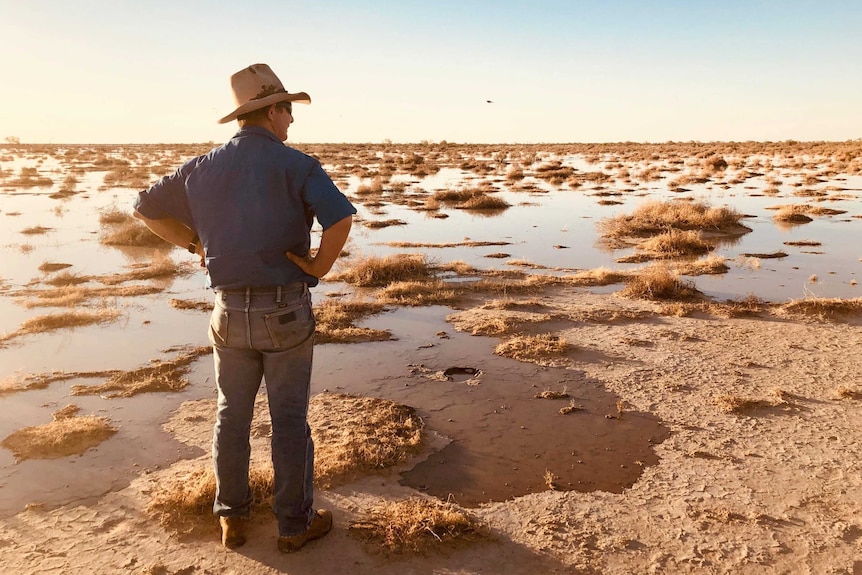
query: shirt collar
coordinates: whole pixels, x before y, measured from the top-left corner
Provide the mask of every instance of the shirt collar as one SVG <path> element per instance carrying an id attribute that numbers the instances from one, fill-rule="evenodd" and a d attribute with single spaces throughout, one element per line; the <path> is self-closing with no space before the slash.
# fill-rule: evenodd
<path id="1" fill-rule="evenodd" d="M 265 128 L 258 126 L 248 126 L 240 129 L 233 137 L 236 138 L 253 134 L 260 135 L 267 137 L 273 141 L 277 143 L 284 143 L 279 140 L 275 134 Z"/>

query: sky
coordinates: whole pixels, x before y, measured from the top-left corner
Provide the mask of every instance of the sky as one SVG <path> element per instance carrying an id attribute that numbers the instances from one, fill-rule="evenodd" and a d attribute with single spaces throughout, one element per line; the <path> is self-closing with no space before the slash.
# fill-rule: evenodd
<path id="1" fill-rule="evenodd" d="M 312 105 L 296 105 L 289 142 L 432 142 L 483 143 L 843 140 L 862 138 L 862 3 L 857 0 L 738 0 L 721 2 L 696 0 L 436 0 L 359 1 L 355 0 L 251 0 L 228 2 L 217 0 L 0 0 L 0 53 L 4 78 L 0 85 L 0 142 L 11 137 L 26 143 L 191 143 L 227 141 L 236 130 L 236 124 L 217 125 L 216 120 L 234 110 L 229 77 L 251 63 L 269 63 L 289 91 L 308 91 Z"/>

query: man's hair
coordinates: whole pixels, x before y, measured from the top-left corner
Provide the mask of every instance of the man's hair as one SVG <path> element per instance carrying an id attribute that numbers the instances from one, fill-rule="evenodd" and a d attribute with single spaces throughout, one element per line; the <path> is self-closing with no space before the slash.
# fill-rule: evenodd
<path id="1" fill-rule="evenodd" d="M 267 106 L 262 108 L 248 112 L 237 117 L 238 122 L 241 127 L 247 124 L 257 124 L 261 123 L 267 119 L 269 110 L 271 106 Z"/>
<path id="2" fill-rule="evenodd" d="M 271 105 L 241 115 L 237 117 L 240 127 L 244 126 L 247 124 L 257 125 L 263 122 L 267 119 L 269 110 L 272 105 Z M 292 113 L 292 102 L 279 102 L 275 104 L 275 106 L 285 108 Z"/>

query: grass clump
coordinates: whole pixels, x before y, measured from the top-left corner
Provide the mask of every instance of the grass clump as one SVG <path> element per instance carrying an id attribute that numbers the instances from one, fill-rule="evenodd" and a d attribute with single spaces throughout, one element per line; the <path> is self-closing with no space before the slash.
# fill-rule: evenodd
<path id="1" fill-rule="evenodd" d="M 422 443 L 422 431 L 424 424 L 413 408 L 382 399 L 341 394 L 323 393 L 314 397 L 309 412 L 309 424 L 313 431 L 315 444 L 315 482 L 324 489 L 353 479 L 365 472 L 384 469 L 401 463 L 420 450 Z"/>
<path id="2" fill-rule="evenodd" d="M 372 256 L 361 259 L 355 262 L 347 269 L 332 276 L 330 281 L 341 281 L 361 287 L 382 287 L 397 281 L 420 281 L 429 279 L 432 275 L 432 268 L 423 254 L 397 254 L 383 257 Z"/>
<path id="3" fill-rule="evenodd" d="M 378 301 L 387 304 L 410 306 L 445 305 L 455 303 L 460 299 L 462 290 L 457 289 L 441 280 L 432 281 L 407 281 L 395 282 L 380 290 L 377 296 Z"/>
<path id="4" fill-rule="evenodd" d="M 133 264 L 130 271 L 121 273 L 95 277 L 91 278 L 108 285 L 115 285 L 130 281 L 141 281 L 153 279 L 157 279 L 170 278 L 188 273 L 187 269 L 182 267 L 172 260 L 168 254 L 163 252 L 154 252 L 152 260 L 146 263 Z"/>
<path id="5" fill-rule="evenodd" d="M 528 362 L 537 362 L 563 355 L 576 348 L 564 339 L 552 334 L 540 334 L 535 336 L 527 335 L 519 335 L 499 344 L 495 348 L 494 353 L 498 355 Z"/>
<path id="6" fill-rule="evenodd" d="M 682 263 L 675 266 L 675 270 L 681 275 L 693 276 L 704 275 L 719 275 L 728 272 L 730 268 L 726 262 L 726 258 L 722 256 L 713 255 L 691 262 Z"/>
<path id="7" fill-rule="evenodd" d="M 104 384 L 95 386 L 83 385 L 73 385 L 70 390 L 72 395 L 101 395 L 108 398 L 125 397 L 131 397 L 142 393 L 155 392 L 176 392 L 186 387 L 189 383 L 185 376 L 190 369 L 190 364 L 202 356 L 212 353 L 212 347 L 196 347 L 171 360 L 164 361 L 156 360 L 150 365 L 135 370 L 117 373 L 111 376 Z"/>
<path id="8" fill-rule="evenodd" d="M 739 224 L 743 215 L 729 207 L 709 207 L 706 203 L 679 201 L 650 201 L 641 205 L 630 215 L 624 214 L 603 220 L 598 224 L 602 235 L 609 238 L 646 237 L 666 232 L 670 230 L 699 230 L 729 233 L 737 233 L 750 230 Z"/>
<path id="9" fill-rule="evenodd" d="M 173 246 L 152 232 L 142 223 L 131 215 L 115 208 L 101 213 L 99 219 L 101 226 L 99 241 L 104 245 L 117 246 L 160 247 Z"/>
<path id="10" fill-rule="evenodd" d="M 791 205 L 784 205 L 786 206 L 781 206 L 773 217 L 775 221 L 786 223 L 806 223 L 814 220 L 810 216 L 806 215 L 806 210 L 807 206 Z"/>
<path id="11" fill-rule="evenodd" d="M 490 536 L 490 529 L 453 504 L 434 500 L 414 497 L 409 499 L 395 502 L 386 502 L 373 508 L 366 519 L 351 522 L 349 528 L 356 536 L 370 544 L 381 547 L 386 551 L 392 553 L 414 553 L 449 548 L 467 542 L 486 539 Z"/>
<path id="12" fill-rule="evenodd" d="M 162 526 L 182 535 L 201 534 L 209 533 L 213 528 L 212 509 L 216 488 L 215 476 L 210 464 L 202 463 L 176 477 L 155 484 L 147 509 L 148 513 L 156 518 Z M 271 506 L 273 488 L 273 474 L 271 462 L 254 462 L 249 467 L 249 485 L 253 498 L 252 513 L 263 513 Z"/>
<path id="13" fill-rule="evenodd" d="M 499 198 L 489 195 L 488 191 L 494 191 L 486 187 L 477 187 L 455 190 L 445 190 L 434 193 L 430 200 L 446 204 L 451 205 L 457 209 L 480 210 L 501 210 L 510 207 L 510 204 Z"/>
<path id="14" fill-rule="evenodd" d="M 25 308 L 44 307 L 73 307 L 96 297 L 131 297 L 160 293 L 163 289 L 155 286 L 133 285 L 129 286 L 87 287 L 61 286 L 53 289 L 42 290 L 37 292 L 28 292 L 36 298 L 20 302 Z"/>
<path id="15" fill-rule="evenodd" d="M 654 265 L 646 268 L 626 280 L 626 287 L 618 293 L 622 296 L 633 299 L 664 300 L 689 300 L 697 298 L 700 293 L 691 282 L 683 281 L 678 274 L 671 271 L 668 267 L 661 265 Z"/>
<path id="16" fill-rule="evenodd" d="M 0 335 L 0 344 L 23 335 L 44 333 L 58 330 L 108 322 L 113 321 L 121 315 L 118 310 L 108 309 L 93 311 L 73 311 L 39 316 L 25 320 L 17 330 L 8 334 Z"/>
<path id="17" fill-rule="evenodd" d="M 314 311 L 316 323 L 315 343 L 352 343 L 376 341 L 387 341 L 393 338 L 390 331 L 355 326 L 356 322 L 368 316 L 380 313 L 386 309 L 382 303 L 374 302 L 327 300 L 315 306 Z"/>
<path id="18" fill-rule="evenodd" d="M 824 320 L 837 321 L 846 316 L 856 315 L 862 313 L 862 298 L 845 299 L 837 298 L 823 298 L 811 297 L 803 299 L 791 301 L 780 305 L 776 310 L 781 314 L 808 317 Z"/>
<path id="19" fill-rule="evenodd" d="M 75 417 L 71 410 L 66 410 L 55 417 L 51 423 L 23 428 L 12 433 L 0 442 L 0 446 L 10 450 L 18 461 L 30 459 L 53 459 L 81 454 L 89 449 L 98 445 L 116 433 L 117 431 L 106 418 L 93 416 Z"/>
<path id="20" fill-rule="evenodd" d="M 659 258 L 674 258 L 682 256 L 702 255 L 712 250 L 713 246 L 702 239 L 699 233 L 693 230 L 680 230 L 672 229 L 666 232 L 656 235 L 639 244 L 639 248 Z"/>
<path id="21" fill-rule="evenodd" d="M 563 282 L 570 285 L 587 287 L 592 286 L 602 286 L 625 282 L 631 276 L 630 272 L 614 270 L 603 267 L 588 270 L 582 271 L 570 276 L 564 276 Z"/>
<path id="22" fill-rule="evenodd" d="M 772 403 L 765 401 L 726 394 L 716 397 L 714 401 L 717 406 L 722 412 L 730 414 L 740 414 L 764 407 L 773 407 Z"/>

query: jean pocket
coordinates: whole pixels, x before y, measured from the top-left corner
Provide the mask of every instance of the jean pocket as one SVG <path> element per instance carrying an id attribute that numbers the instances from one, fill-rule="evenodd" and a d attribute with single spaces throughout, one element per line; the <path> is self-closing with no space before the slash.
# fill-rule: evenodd
<path id="1" fill-rule="evenodd" d="M 213 345 L 226 346 L 228 341 L 229 313 L 226 309 L 216 305 L 211 315 L 209 330 L 209 340 Z"/>
<path id="2" fill-rule="evenodd" d="M 314 321 L 309 303 L 304 301 L 297 304 L 263 314 L 264 323 L 272 345 L 274 349 L 284 349 L 291 348 L 302 343 L 314 333 Z"/>

